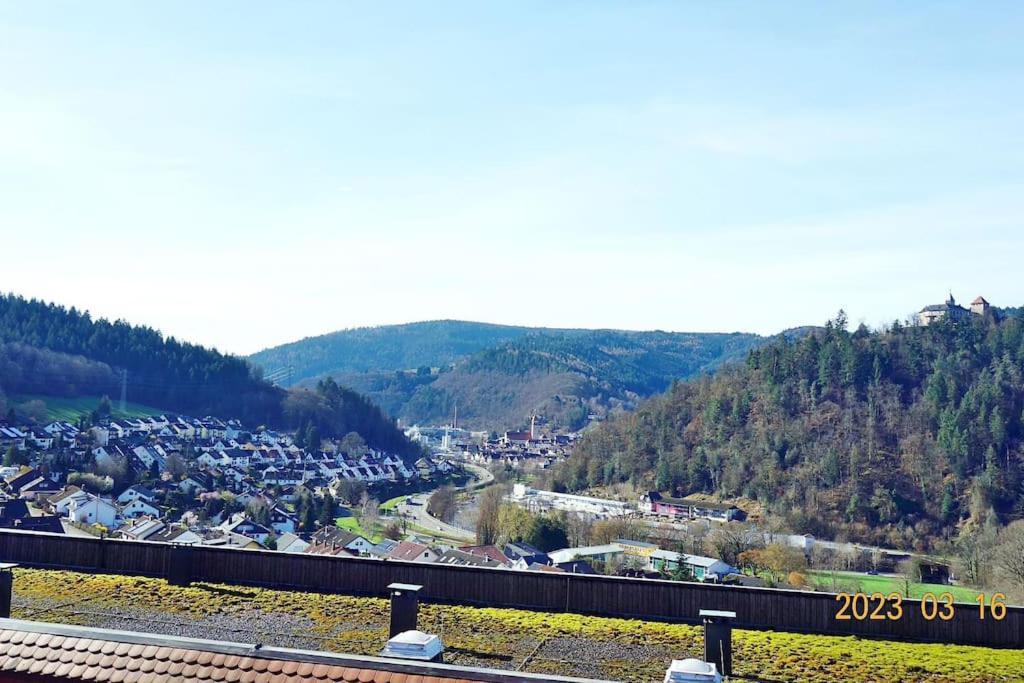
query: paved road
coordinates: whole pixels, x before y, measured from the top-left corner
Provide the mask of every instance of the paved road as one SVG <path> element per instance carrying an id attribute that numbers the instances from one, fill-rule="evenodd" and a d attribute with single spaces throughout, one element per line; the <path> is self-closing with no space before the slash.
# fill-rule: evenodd
<path id="1" fill-rule="evenodd" d="M 400 503 L 396 508 L 396 514 L 405 516 L 409 522 L 434 532 L 470 543 L 475 542 L 475 532 L 447 524 L 427 513 L 427 503 L 433 491 L 413 495 L 405 502 Z M 459 490 L 473 490 L 487 486 L 494 481 L 493 475 L 484 468 L 463 462 L 464 467 L 474 475 L 474 480 L 456 489 Z"/>

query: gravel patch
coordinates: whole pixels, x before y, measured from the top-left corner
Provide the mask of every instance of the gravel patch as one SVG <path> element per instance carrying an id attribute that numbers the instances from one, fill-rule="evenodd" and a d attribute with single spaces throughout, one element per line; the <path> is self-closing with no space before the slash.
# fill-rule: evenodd
<path id="1" fill-rule="evenodd" d="M 526 667 L 527 671 L 543 672 L 555 667 L 569 675 L 580 677 L 626 679 L 632 678 L 638 667 L 649 667 L 652 662 L 664 662 L 665 666 L 674 658 L 682 658 L 686 653 L 669 652 L 666 648 L 621 642 L 612 640 L 605 641 L 573 637 L 556 637 L 547 639 L 533 656 Z"/>
<path id="2" fill-rule="evenodd" d="M 32 620 L 71 623 L 99 628 L 166 634 L 174 636 L 259 644 L 304 649 L 323 649 L 324 639 L 313 633 L 314 621 L 303 617 L 280 613 L 269 614 L 258 610 L 246 610 L 235 612 L 214 614 L 200 619 L 193 615 L 154 611 L 117 606 L 91 607 L 88 603 L 76 604 L 46 599 L 28 599 L 15 597 L 11 602 L 15 616 Z"/>

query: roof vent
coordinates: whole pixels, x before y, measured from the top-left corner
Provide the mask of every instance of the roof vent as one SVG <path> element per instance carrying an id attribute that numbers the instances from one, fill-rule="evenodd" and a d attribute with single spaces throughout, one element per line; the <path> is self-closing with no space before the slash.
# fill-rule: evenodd
<path id="1" fill-rule="evenodd" d="M 440 662 L 443 654 L 443 645 L 441 640 L 437 635 L 429 634 L 416 630 L 411 630 L 402 632 L 388 640 L 387 644 L 381 653 L 381 657 L 386 657 L 410 660 Z"/>
<path id="2" fill-rule="evenodd" d="M 691 658 L 682 660 L 673 660 L 664 678 L 664 683 L 721 683 L 722 679 L 715 665 L 696 659 Z"/>

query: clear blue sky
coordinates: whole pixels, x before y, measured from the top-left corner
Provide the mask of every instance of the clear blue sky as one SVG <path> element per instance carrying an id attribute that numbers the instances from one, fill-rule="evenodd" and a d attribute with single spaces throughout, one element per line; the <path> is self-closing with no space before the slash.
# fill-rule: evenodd
<path id="1" fill-rule="evenodd" d="M 124 318 L 237 353 L 344 327 L 444 317 L 557 326 L 768 332 L 823 321 L 843 306 L 852 320 L 878 325 L 943 299 L 950 288 L 963 300 L 983 293 L 995 305 L 1024 305 L 1024 3 L 562 2 L 457 3 L 221 2 L 0 2 L 0 288 Z"/>

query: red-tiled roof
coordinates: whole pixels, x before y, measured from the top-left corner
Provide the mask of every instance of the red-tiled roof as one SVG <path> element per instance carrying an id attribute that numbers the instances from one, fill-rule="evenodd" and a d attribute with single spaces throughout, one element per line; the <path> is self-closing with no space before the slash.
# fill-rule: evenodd
<path id="1" fill-rule="evenodd" d="M 497 546 L 493 545 L 478 545 L 476 546 L 465 546 L 458 548 L 462 551 L 475 555 L 488 558 L 497 563 L 510 566 L 511 562 Z"/>
<path id="2" fill-rule="evenodd" d="M 425 546 L 409 541 L 403 541 L 390 552 L 388 557 L 392 559 L 413 561 L 430 549 Z"/>
<path id="3" fill-rule="evenodd" d="M 97 681 L 152 683 L 167 681 L 236 681 L 244 683 L 285 683 L 303 681 L 359 682 L 364 683 L 478 683 L 538 681 L 555 679 L 565 681 L 578 680 L 455 666 L 274 648 L 245 644 L 189 639 L 64 625 L 0 619 L 0 680 Z"/>

